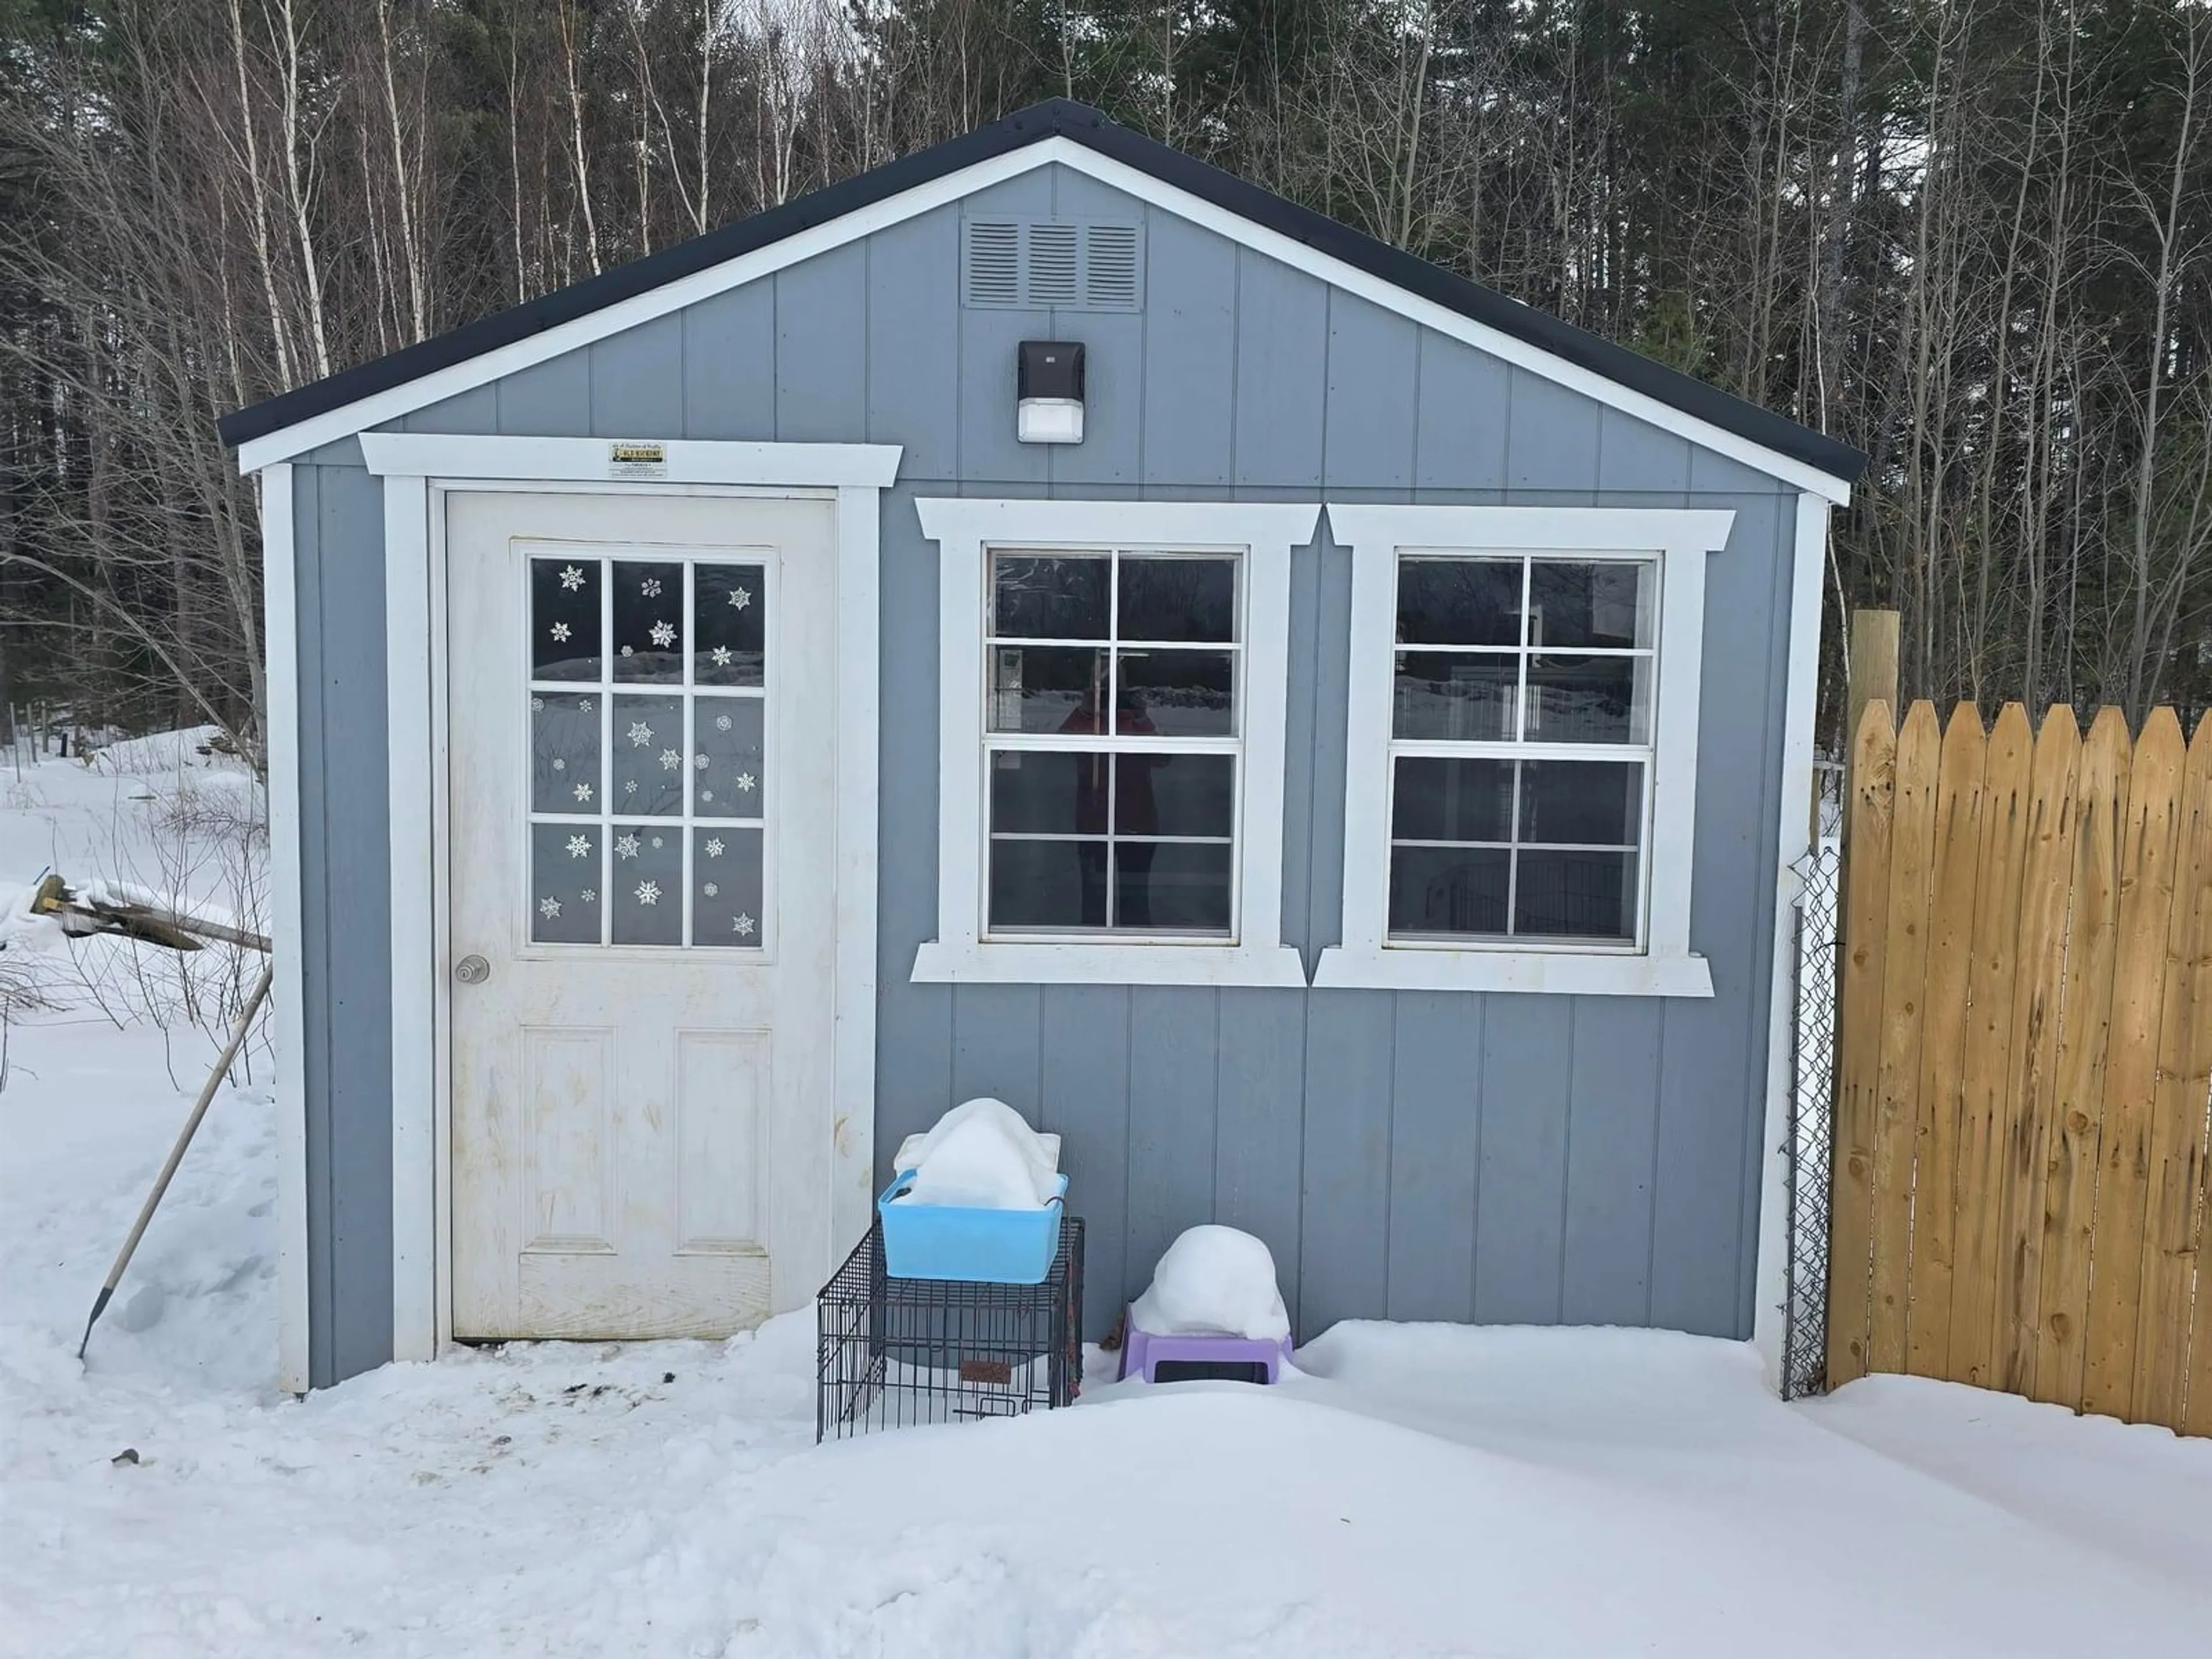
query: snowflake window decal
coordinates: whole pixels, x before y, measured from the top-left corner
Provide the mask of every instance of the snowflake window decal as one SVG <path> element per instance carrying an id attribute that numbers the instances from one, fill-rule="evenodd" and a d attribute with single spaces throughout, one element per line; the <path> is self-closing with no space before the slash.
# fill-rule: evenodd
<path id="1" fill-rule="evenodd" d="M 580 895 L 580 901 L 586 904 L 592 904 L 596 902 L 597 896 L 595 890 L 591 888 L 586 888 L 582 890 Z"/>
<path id="2" fill-rule="evenodd" d="M 731 606 L 742 611 L 749 607 L 751 600 L 751 595 L 749 590 L 744 587 L 737 587 L 732 590 L 729 597 L 728 602 Z"/>
<path id="3" fill-rule="evenodd" d="M 586 781 L 574 786 L 574 797 L 579 803 L 588 803 L 592 799 L 593 786 Z"/>
<path id="4" fill-rule="evenodd" d="M 732 932 L 740 937 L 750 937 L 755 928 L 754 920 L 747 914 L 740 913 L 732 921 Z"/>
<path id="5" fill-rule="evenodd" d="M 709 881 L 703 885 L 702 891 L 703 895 L 710 899 L 719 896 L 719 887 L 718 884 Z"/>
<path id="6" fill-rule="evenodd" d="M 634 647 L 627 643 L 621 647 L 620 655 L 624 658 L 629 658 L 634 655 Z"/>
<path id="7" fill-rule="evenodd" d="M 757 781 L 750 772 L 741 772 L 736 780 L 736 786 L 741 793 L 749 793 L 756 787 Z"/>
<path id="8" fill-rule="evenodd" d="M 643 596 L 649 598 L 659 597 L 662 592 L 662 584 L 658 578 L 647 577 L 641 580 L 640 591 Z"/>
<path id="9" fill-rule="evenodd" d="M 579 708 L 580 711 L 588 713 L 592 710 L 593 705 L 591 698 L 583 698 L 579 700 Z"/>
<path id="10" fill-rule="evenodd" d="M 648 631 L 651 640 L 656 647 L 665 648 L 673 644 L 676 635 L 676 630 L 673 625 L 665 621 L 655 623 Z"/>
<path id="11" fill-rule="evenodd" d="M 700 799 L 706 803 L 710 803 L 714 799 L 714 792 L 710 789 L 702 789 L 700 793 Z"/>
<path id="12" fill-rule="evenodd" d="M 648 724 L 641 721 L 631 723 L 627 735 L 633 746 L 642 747 L 649 745 L 653 735 L 652 729 Z"/>
<path id="13" fill-rule="evenodd" d="M 637 857 L 640 850 L 640 838 L 633 834 L 625 834 L 617 837 L 615 842 L 615 849 L 619 858 L 627 860 Z"/>
<path id="14" fill-rule="evenodd" d="M 711 651 L 710 655 L 715 666 L 721 667 L 727 667 L 732 659 L 733 653 L 729 647 L 717 646 Z"/>
<path id="15" fill-rule="evenodd" d="M 658 849 L 665 845 L 663 837 L 656 835 L 651 838 L 650 843 L 653 848 Z"/>
<path id="16" fill-rule="evenodd" d="M 542 712 L 545 705 L 542 696 L 533 696 L 531 700 L 531 708 L 533 712 Z"/>
<path id="17" fill-rule="evenodd" d="M 553 641 L 557 643 L 564 643 L 569 641 L 571 631 L 568 623 L 562 622 L 556 622 L 551 624 L 550 632 Z"/>
<path id="18" fill-rule="evenodd" d="M 541 915 L 549 920 L 556 918 L 561 914 L 562 907 L 561 902 L 556 898 L 548 896 L 540 900 L 538 907 Z"/>
<path id="19" fill-rule="evenodd" d="M 719 836 L 710 838 L 704 843 L 704 849 L 709 858 L 718 858 L 722 855 L 725 848 L 724 843 Z"/>
<path id="20" fill-rule="evenodd" d="M 637 903 L 645 906 L 656 905 L 662 892 L 657 882 L 647 880 L 640 884 L 635 891 Z"/>
<path id="21" fill-rule="evenodd" d="M 592 850 L 592 843 L 587 836 L 581 835 L 573 835 L 568 838 L 567 849 L 571 858 L 581 858 L 588 856 Z"/>
<path id="22" fill-rule="evenodd" d="M 565 591 L 573 592 L 580 590 L 584 580 L 584 571 L 577 566 L 570 565 L 563 568 L 560 576 L 561 586 Z"/>
<path id="23" fill-rule="evenodd" d="M 710 764 L 708 756 L 703 752 L 695 754 L 693 763 L 695 769 L 704 771 Z"/>
<path id="24" fill-rule="evenodd" d="M 731 715 L 724 714 L 715 716 L 715 726 L 717 730 L 726 732 L 732 730 L 732 721 Z"/>
<path id="25" fill-rule="evenodd" d="M 567 763 L 564 757 L 556 757 L 551 763 L 552 769 L 557 772 L 562 772 L 567 770 Z"/>
<path id="26" fill-rule="evenodd" d="M 680 751 L 672 748 L 661 750 L 659 762 L 664 770 L 673 771 L 680 768 L 682 762 Z"/>
<path id="27" fill-rule="evenodd" d="M 638 785 L 635 779 L 625 780 L 624 786 L 624 794 L 634 795 L 637 791 Z"/>

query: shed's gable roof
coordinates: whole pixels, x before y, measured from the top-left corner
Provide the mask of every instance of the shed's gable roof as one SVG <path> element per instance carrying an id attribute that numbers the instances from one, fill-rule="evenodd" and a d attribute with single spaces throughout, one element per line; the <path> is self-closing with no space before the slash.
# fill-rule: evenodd
<path id="1" fill-rule="evenodd" d="M 367 428 L 706 298 L 1037 167 L 1060 161 L 1544 376 L 1833 500 L 1843 501 L 1866 460 L 1847 446 L 1353 229 L 1115 124 L 1090 106 L 1054 99 L 979 130 L 447 333 L 228 415 L 218 428 L 250 471 Z"/>

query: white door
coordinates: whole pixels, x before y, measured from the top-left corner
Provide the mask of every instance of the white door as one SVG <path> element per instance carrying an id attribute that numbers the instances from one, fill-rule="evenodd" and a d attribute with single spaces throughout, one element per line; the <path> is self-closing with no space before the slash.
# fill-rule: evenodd
<path id="1" fill-rule="evenodd" d="M 723 1335 L 806 1300 L 826 1267 L 833 1127 L 835 541 L 829 501 L 453 492 L 447 521 L 453 1333 L 459 1339 Z"/>

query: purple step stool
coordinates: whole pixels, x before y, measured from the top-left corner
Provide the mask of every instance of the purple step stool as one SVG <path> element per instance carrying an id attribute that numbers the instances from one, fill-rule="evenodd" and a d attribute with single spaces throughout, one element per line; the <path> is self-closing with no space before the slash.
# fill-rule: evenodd
<path id="1" fill-rule="evenodd" d="M 1126 1321 L 1118 1378 L 1139 1376 L 1147 1382 L 1212 1379 L 1273 1384 L 1291 1347 L 1289 1337 L 1275 1340 L 1218 1334 L 1154 1334 L 1137 1326 L 1133 1308 Z"/>

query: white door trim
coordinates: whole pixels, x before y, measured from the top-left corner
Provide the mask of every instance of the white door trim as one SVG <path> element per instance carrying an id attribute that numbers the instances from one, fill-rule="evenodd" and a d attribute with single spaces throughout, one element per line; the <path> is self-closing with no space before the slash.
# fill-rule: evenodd
<path id="1" fill-rule="evenodd" d="M 858 1235 L 872 1199 L 875 1031 L 880 490 L 896 477 L 899 446 L 669 442 L 663 477 L 609 479 L 607 441 L 364 434 L 361 441 L 369 471 L 384 477 L 392 969 L 392 1351 L 395 1359 L 430 1358 L 451 1344 L 449 944 L 443 922 L 448 884 L 443 776 L 445 754 L 444 497 L 451 489 L 569 488 L 595 480 L 611 494 L 835 495 L 837 571 L 837 917 L 831 1227 L 823 1261 L 834 1264 L 838 1240 Z M 289 1337 L 280 1330 L 286 1378 L 292 1375 Z M 276 871 L 282 934 L 284 871 Z M 271 727 L 280 711 L 272 668 Z M 299 1320 L 304 1387 L 305 1305 Z M 296 729 L 288 775 L 296 782 Z M 300 1301 L 305 1304 L 305 1261 L 300 1262 Z M 289 887 L 297 910 L 297 869 Z"/>

